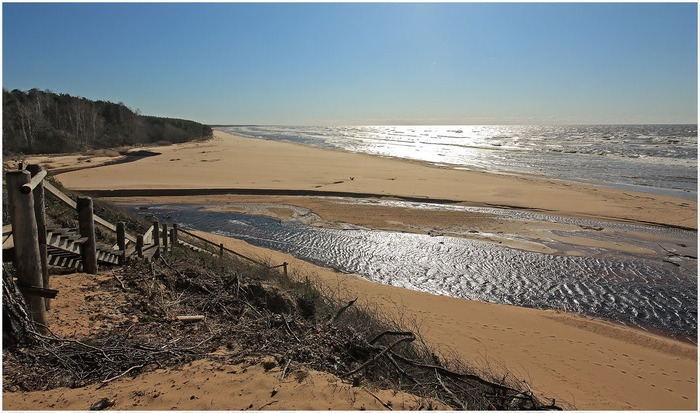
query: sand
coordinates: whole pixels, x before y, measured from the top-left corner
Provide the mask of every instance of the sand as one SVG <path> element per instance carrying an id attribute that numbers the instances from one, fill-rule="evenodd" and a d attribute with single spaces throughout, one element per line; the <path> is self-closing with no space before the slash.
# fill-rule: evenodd
<path id="1" fill-rule="evenodd" d="M 239 240 L 198 232 L 202 236 L 245 255 L 269 260 L 272 265 L 288 261 L 290 274 L 295 277 L 320 280 L 327 288 L 342 292 L 349 298 L 359 297 L 358 302 L 371 306 L 375 305 L 388 314 L 408 320 L 415 320 L 426 341 L 448 352 L 453 352 L 475 366 L 492 370 L 502 375 L 511 374 L 528 382 L 536 394 L 579 409 L 592 410 L 635 410 L 662 409 L 695 410 L 697 405 L 697 346 L 604 321 L 566 313 L 479 302 L 429 294 L 370 282 L 363 278 L 316 266 L 286 254 L 253 246 Z"/>
<path id="2" fill-rule="evenodd" d="M 118 378 L 106 384 L 95 384 L 73 389 L 63 387 L 47 391 L 3 391 L 2 410 L 63 410 L 84 411 L 103 398 L 113 403 L 109 410 L 353 410 L 387 410 L 377 399 L 399 410 L 415 410 L 429 408 L 443 409 L 443 405 L 401 392 L 355 387 L 330 374 L 302 368 L 294 369 L 282 380 L 282 366 L 265 369 L 259 359 L 252 358 L 236 365 L 227 361 L 232 355 L 230 350 L 219 350 L 208 357 L 174 368 L 160 368 L 132 377 Z M 138 317 L 120 313 L 119 304 L 125 301 L 119 291 L 107 291 L 98 284 L 111 279 L 108 270 L 99 275 L 77 273 L 52 277 L 53 287 L 60 290 L 60 294 L 52 302 L 52 309 L 46 314 L 52 331 L 63 338 L 81 339 L 97 334 L 114 324 L 139 323 Z"/>
<path id="3" fill-rule="evenodd" d="M 293 274 L 319 278 L 328 286 L 340 287 L 349 297 L 360 297 L 360 301 L 416 321 L 428 341 L 457 354 L 474 364 L 517 376 L 529 383 L 538 394 L 579 409 L 668 409 L 695 410 L 697 406 L 697 347 L 637 330 L 589 318 L 569 314 L 469 301 L 375 284 L 358 277 L 316 267 L 287 255 L 250 246 L 240 241 L 224 238 L 216 240 L 239 252 L 259 255 L 277 263 L 288 261 Z M 58 175 L 59 180 L 69 188 L 80 190 L 139 189 L 146 195 L 153 189 L 184 189 L 195 195 L 200 188 L 254 189 L 264 196 L 266 190 L 287 190 L 287 195 L 340 193 L 453 201 L 467 205 L 521 208 L 572 217 L 587 217 L 697 228 L 697 203 L 679 199 L 531 177 L 492 174 L 429 166 L 422 163 L 340 152 L 292 144 L 242 138 L 218 132 L 211 141 L 150 149 L 162 154 L 135 162 L 75 171 Z M 452 217 L 406 215 L 378 218 L 374 224 L 424 228 L 431 225 L 444 230 Z M 347 221 L 382 212 L 378 209 L 344 211 L 326 204 L 327 218 Z M 499 224 L 496 220 L 478 222 L 484 230 Z M 362 221 L 369 227 L 373 218 Z M 278 209 L 273 213 L 286 214 Z"/>
<path id="4" fill-rule="evenodd" d="M 330 192 L 353 194 L 369 194 L 465 202 L 471 205 L 504 206 L 542 211 L 568 216 L 605 218 L 626 221 L 647 222 L 686 227 L 697 229 L 697 203 L 660 195 L 644 194 L 533 177 L 494 174 L 429 166 L 424 163 L 330 150 L 289 143 L 244 138 L 216 131 L 213 140 L 204 142 L 149 148 L 162 154 L 134 162 L 68 172 L 60 175 L 61 183 L 75 190 L 142 189 L 192 189 L 215 188 Z"/>

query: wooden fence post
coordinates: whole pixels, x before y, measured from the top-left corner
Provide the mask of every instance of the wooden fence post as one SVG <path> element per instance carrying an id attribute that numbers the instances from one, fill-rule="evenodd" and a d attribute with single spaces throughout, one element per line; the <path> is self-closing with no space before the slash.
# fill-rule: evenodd
<path id="1" fill-rule="evenodd" d="M 223 257 L 224 253 L 224 245 L 222 242 L 219 246 L 219 253 L 220 257 Z"/>
<path id="2" fill-rule="evenodd" d="M 118 249 L 122 253 L 119 257 L 119 262 L 118 260 L 119 265 L 124 265 L 126 258 L 125 253 L 126 249 L 126 245 L 125 222 L 118 222 L 116 226 L 117 240 Z"/>
<path id="3" fill-rule="evenodd" d="M 160 246 L 160 225 L 158 221 L 155 221 L 153 225 L 153 229 L 152 236 L 154 244 L 156 247 Z"/>
<path id="4" fill-rule="evenodd" d="M 37 328 L 42 332 L 46 332 L 46 321 L 45 311 L 46 307 L 44 298 L 23 292 L 21 286 L 43 288 L 43 281 L 36 218 L 34 208 L 34 197 L 30 194 L 24 194 L 20 193 L 20 187 L 30 182 L 30 172 L 22 170 L 7 172 L 6 177 L 8 197 L 13 234 L 15 258 L 14 264 L 17 271 L 18 285 L 23 294 L 32 314 L 32 319 L 37 323 L 42 324 Z"/>
<path id="5" fill-rule="evenodd" d="M 93 203 L 92 198 L 88 197 L 77 197 L 77 205 L 80 236 L 88 238 L 82 245 L 81 251 L 82 257 L 83 271 L 89 274 L 97 274 L 98 270 L 94 224 Z"/>
<path id="6" fill-rule="evenodd" d="M 288 264 L 287 262 L 283 262 L 283 272 L 286 277 L 288 274 L 288 272 L 287 268 Z"/>
<path id="7" fill-rule="evenodd" d="M 171 244 L 172 244 L 171 248 L 176 246 L 178 243 L 177 225 L 175 222 L 172 226 L 171 233 Z"/>
<path id="8" fill-rule="evenodd" d="M 44 187 L 43 183 L 39 183 L 32 192 L 34 200 L 34 211 L 37 224 L 38 237 L 40 256 L 42 274 L 43 288 L 50 288 L 50 282 L 48 270 L 47 241 L 47 235 L 45 215 L 45 200 Z M 27 169 L 33 177 L 43 171 L 43 168 L 38 164 L 27 165 Z M 44 298 L 46 310 L 50 310 L 50 298 Z"/>
<path id="9" fill-rule="evenodd" d="M 136 249 L 137 255 L 139 258 L 143 258 L 144 235 L 138 235 L 137 238 L 136 245 Z"/>
<path id="10" fill-rule="evenodd" d="M 168 248 L 168 232 L 167 223 L 163 223 L 162 226 L 163 235 L 162 233 L 163 243 L 163 251 L 166 252 L 167 252 Z"/>

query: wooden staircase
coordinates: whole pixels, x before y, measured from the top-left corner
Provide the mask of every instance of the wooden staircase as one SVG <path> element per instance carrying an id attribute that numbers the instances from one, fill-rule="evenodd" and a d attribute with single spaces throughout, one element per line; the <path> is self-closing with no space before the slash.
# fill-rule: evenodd
<path id="1" fill-rule="evenodd" d="M 64 228 L 54 225 L 49 225 L 46 229 L 47 236 L 46 240 L 48 264 L 50 265 L 71 268 L 82 271 L 81 249 L 82 245 L 87 241 L 87 237 L 82 237 L 78 234 L 77 229 L 68 228 Z M 125 253 L 103 243 L 96 243 L 97 260 L 100 265 L 118 265 L 121 255 Z M 6 261 L 12 260 L 14 256 L 14 243 L 11 226 L 3 226 L 3 256 Z M 133 255 L 135 249 L 132 247 L 130 252 L 127 250 L 128 255 Z"/>

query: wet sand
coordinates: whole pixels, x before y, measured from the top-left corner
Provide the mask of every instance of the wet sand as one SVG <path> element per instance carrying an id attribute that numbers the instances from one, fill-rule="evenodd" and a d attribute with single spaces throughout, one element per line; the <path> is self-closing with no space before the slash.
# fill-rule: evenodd
<path id="1" fill-rule="evenodd" d="M 465 359 L 503 372 L 508 371 L 525 380 L 541 395 L 563 401 L 579 409 L 669 409 L 694 410 L 697 406 L 697 347 L 629 328 L 569 314 L 469 301 L 374 284 L 361 278 L 317 267 L 283 254 L 250 246 L 241 241 L 209 235 L 238 252 L 259 254 L 275 262 L 288 261 L 296 274 L 317 277 L 327 285 L 340 286 L 348 296 L 359 296 L 366 304 L 376 304 L 388 312 L 416 319 L 429 342 L 454 350 Z M 200 188 L 240 189 L 271 190 L 300 191 L 328 191 L 350 194 L 371 194 L 384 197 L 430 198 L 479 206 L 500 206 L 526 209 L 573 217 L 587 217 L 697 228 L 697 203 L 668 197 L 574 184 L 552 180 L 441 168 L 414 162 L 333 151 L 292 144 L 241 138 L 216 131 L 213 141 L 152 149 L 162 154 L 131 163 L 107 166 L 60 174 L 57 178 L 69 188 L 80 190 L 142 190 L 143 196 L 155 189 L 191 189 L 194 196 Z M 457 220 L 486 232 L 499 224 L 494 218 L 470 222 L 467 216 L 404 213 L 378 208 L 345 209 L 319 201 L 317 205 L 305 204 L 328 220 L 347 221 L 354 219 L 368 226 L 407 228 L 433 226 L 444 229 Z M 533 224 L 524 224 L 522 231 L 539 231 Z"/>

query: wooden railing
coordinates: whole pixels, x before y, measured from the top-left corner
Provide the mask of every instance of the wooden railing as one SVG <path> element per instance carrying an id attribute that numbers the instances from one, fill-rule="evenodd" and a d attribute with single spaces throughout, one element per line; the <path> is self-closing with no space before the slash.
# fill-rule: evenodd
<path id="1" fill-rule="evenodd" d="M 142 235 L 134 236 L 126 233 L 124 223 L 120 222 L 115 225 L 94 214 L 92 198 L 79 196 L 76 202 L 45 180 L 47 173 L 40 165 L 27 165 L 26 169 L 20 163 L 20 170 L 6 172 L 6 182 L 14 248 L 13 261 L 17 274 L 17 285 L 24 296 L 32 315 L 32 319 L 38 324 L 40 330 L 44 331 L 47 324 L 45 311 L 50 308 L 49 299 L 55 297 L 58 291 L 49 289 L 50 281 L 48 272 L 47 233 L 45 214 L 44 189 L 69 206 L 77 211 L 80 236 L 82 244 L 80 250 L 83 272 L 97 274 L 97 255 L 94 225 L 97 223 L 116 233 L 117 241 L 115 254 L 119 256 L 119 265 L 126 261 L 126 246 L 127 240 L 135 243 L 135 251 L 138 257 L 143 257 L 146 245 L 150 244 L 147 249 L 151 257 L 157 257 L 161 250 L 168 251 L 168 242 L 178 246 L 178 231 L 217 248 L 220 256 L 227 252 L 237 257 L 269 269 L 282 268 L 287 276 L 288 262 L 270 267 L 267 264 L 246 256 L 184 229 L 178 229 L 178 224 L 173 224 L 169 231 L 167 225 L 156 222 Z"/>
<path id="2" fill-rule="evenodd" d="M 225 247 L 222 243 L 218 244 L 187 230 L 183 229 L 177 224 L 172 224 L 169 230 L 166 224 L 159 225 L 156 221 L 151 229 L 154 236 L 154 243 L 159 246 L 162 244 L 163 249 L 167 251 L 167 243 L 169 242 L 173 245 L 179 244 L 179 233 L 183 233 L 217 249 L 219 256 L 224 256 L 225 251 L 237 257 L 257 265 L 264 267 L 268 269 L 283 268 L 284 276 L 288 275 L 288 262 L 283 262 L 282 264 L 269 267 L 267 264 Z"/>
<path id="3" fill-rule="evenodd" d="M 77 209 L 77 203 L 74 201 L 51 184 L 45 180 L 44 184 L 44 188 L 57 198 L 73 209 Z M 117 226 L 96 215 L 93 214 L 94 221 L 99 224 L 116 233 L 117 231 Z M 132 242 L 136 243 L 136 237 L 130 234 L 126 233 L 125 234 L 126 239 Z"/>

